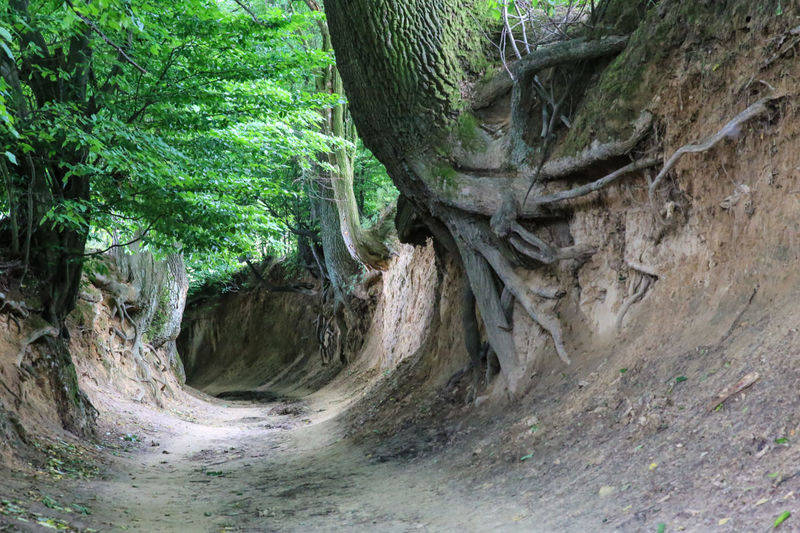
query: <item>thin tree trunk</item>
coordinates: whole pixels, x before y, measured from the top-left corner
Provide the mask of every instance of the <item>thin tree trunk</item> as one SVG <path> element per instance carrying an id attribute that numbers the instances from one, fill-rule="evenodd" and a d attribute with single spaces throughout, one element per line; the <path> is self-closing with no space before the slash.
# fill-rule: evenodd
<path id="1" fill-rule="evenodd" d="M 341 141 L 328 156 L 328 162 L 337 171 L 331 175 L 331 183 L 335 205 L 338 210 L 339 225 L 346 248 L 353 259 L 364 265 L 374 269 L 385 270 L 391 253 L 383 242 L 362 228 L 357 203 L 354 192 L 354 175 L 353 164 L 354 154 L 346 147 L 346 142 L 353 139 L 348 139 L 346 124 L 346 107 L 344 103 L 339 103 L 331 109 L 323 112 L 324 119 L 323 124 L 324 132 Z M 317 90 L 344 96 L 345 91 L 337 66 L 333 65 L 319 74 L 317 81 Z M 332 50 L 331 37 L 326 20 L 318 20 L 318 26 L 322 39 L 321 50 L 326 53 Z M 322 11 L 316 0 L 306 0 L 307 5 L 311 11 Z"/>
<path id="2" fill-rule="evenodd" d="M 387 268 L 390 253 L 385 244 L 368 232 L 364 231 L 361 225 L 358 207 L 354 192 L 354 184 L 353 155 L 342 142 L 331 154 L 330 162 L 338 170 L 332 177 L 331 181 L 342 233 L 343 239 L 351 256 L 360 263 L 375 269 L 383 270 Z M 345 123 L 345 109 L 344 104 L 340 104 L 332 109 L 330 132 L 336 138 L 346 140 Z M 341 77 L 335 66 L 332 73 L 333 83 L 333 92 L 337 94 L 344 94 Z"/>

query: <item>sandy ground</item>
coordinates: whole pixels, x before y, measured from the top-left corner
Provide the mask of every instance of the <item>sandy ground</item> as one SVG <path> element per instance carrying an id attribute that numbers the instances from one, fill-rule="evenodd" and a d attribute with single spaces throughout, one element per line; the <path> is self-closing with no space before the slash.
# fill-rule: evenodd
<path id="1" fill-rule="evenodd" d="M 69 531 L 211 532 L 216 531 L 444 531 L 623 532 L 662 531 L 719 532 L 768 531 L 779 517 L 792 513 L 777 531 L 797 531 L 800 449 L 795 442 L 800 431 L 800 370 L 793 364 L 800 342 L 793 319 L 772 320 L 758 307 L 759 298 L 730 325 L 729 334 L 684 353 L 634 362 L 621 373 L 620 360 L 595 360 L 543 378 L 526 399 L 510 408 L 501 405 L 467 406 L 445 394 L 418 397 L 405 405 L 396 383 L 377 393 L 329 386 L 299 401 L 229 402 L 190 392 L 171 408 L 160 409 L 109 397 L 100 425 L 101 449 L 89 450 L 101 469 L 91 479 L 55 481 L 39 474 L 0 477 L 0 531 L 47 531 L 36 523 L 48 516 L 63 520 L 55 524 Z M 751 371 L 761 378 L 717 410 L 708 411 L 709 400 Z M 79 503 L 92 513 L 78 516 L 46 504 L 48 496 L 65 506 Z M 784 309 L 797 299 L 789 294 L 770 303 Z M 395 371 L 401 385 L 403 367 Z"/>
<path id="2" fill-rule="evenodd" d="M 526 508 L 511 499 L 492 498 L 490 494 L 470 494 L 460 483 L 459 473 L 434 457 L 408 461 L 385 461 L 342 438 L 342 428 L 333 418 L 342 403 L 335 398 L 316 397 L 310 402 L 264 404 L 195 400 L 180 412 L 160 411 L 132 404 L 125 407 L 110 436 L 135 420 L 138 428 L 135 445 L 114 459 L 102 478 L 76 484 L 72 498 L 85 502 L 93 514 L 85 520 L 100 531 L 389 531 L 535 531 L 535 522 Z"/>

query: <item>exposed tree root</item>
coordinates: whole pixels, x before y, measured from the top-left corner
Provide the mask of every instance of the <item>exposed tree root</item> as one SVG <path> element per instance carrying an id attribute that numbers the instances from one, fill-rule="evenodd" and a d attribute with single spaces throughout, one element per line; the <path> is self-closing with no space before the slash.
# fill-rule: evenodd
<path id="1" fill-rule="evenodd" d="M 451 181 L 459 186 L 456 193 L 452 189 L 449 180 L 443 180 L 428 170 L 432 165 L 424 160 L 410 161 L 410 166 L 416 175 L 422 176 L 431 196 L 435 197 L 445 205 L 470 213 L 493 217 L 510 199 L 518 206 L 517 213 L 521 218 L 535 218 L 543 215 L 542 206 L 560 201 L 585 195 L 604 187 L 626 174 L 656 165 L 657 161 L 650 158 L 624 166 L 599 180 L 572 190 L 540 197 L 535 194 L 531 195 L 531 201 L 525 201 L 531 182 L 531 177 L 519 175 L 493 176 L 482 176 L 458 171 Z M 549 161 L 542 165 L 537 175 L 538 181 L 554 181 L 576 175 L 600 164 L 625 156 L 645 137 L 654 119 L 650 113 L 644 111 L 635 124 L 631 136 L 625 140 L 593 145 L 575 155 Z"/>
<path id="2" fill-rule="evenodd" d="M 642 299 L 653 281 L 653 278 L 646 274 L 640 274 L 639 276 L 638 285 L 635 286 L 635 293 L 624 302 L 619 312 L 616 323 L 616 329 L 621 329 L 624 318 L 631 306 Z"/>
<path id="3" fill-rule="evenodd" d="M 588 169 L 596 165 L 627 154 L 647 135 L 653 122 L 653 115 L 645 110 L 634 123 L 631 135 L 626 139 L 619 141 L 612 141 L 604 144 L 594 143 L 577 154 L 548 162 L 544 164 L 538 176 L 539 181 L 549 181 L 562 179 Z"/>
<path id="4" fill-rule="evenodd" d="M 2 311 L 6 308 L 8 308 L 14 313 L 18 314 L 22 318 L 27 318 L 29 315 L 29 311 L 25 303 L 21 301 L 17 301 L 9 299 L 5 293 L 0 292 L 0 299 L 3 303 L 0 307 L 0 311 Z"/>
<path id="5" fill-rule="evenodd" d="M 667 174 L 680 159 L 684 155 L 688 153 L 700 153 L 711 149 L 724 139 L 736 137 L 740 133 L 742 124 L 768 111 L 767 103 L 783 98 L 785 95 L 781 94 L 763 98 L 751 105 L 728 122 L 717 132 L 701 141 L 693 144 L 687 144 L 676 150 L 650 184 L 649 193 L 652 203 L 653 195 Z"/>
<path id="6" fill-rule="evenodd" d="M 129 336 L 125 334 L 122 330 L 115 326 L 112 326 L 112 332 L 122 339 L 125 343 L 126 342 L 130 340 Z"/>
<path id="7" fill-rule="evenodd" d="M 544 69 L 562 64 L 601 57 L 617 53 L 624 49 L 628 40 L 628 36 L 609 36 L 594 40 L 587 40 L 583 38 L 572 39 L 545 46 L 533 51 L 516 62 L 507 70 L 502 70 L 488 80 L 477 87 L 471 100 L 473 109 L 479 109 L 489 105 L 513 87 L 514 81 L 527 73 L 540 71 Z"/>
<path id="8" fill-rule="evenodd" d="M 22 371 L 23 369 L 22 365 L 29 346 L 38 340 L 46 336 L 57 338 L 59 335 L 59 330 L 52 326 L 46 326 L 41 328 L 34 330 L 23 342 L 15 363 L 18 370 Z"/>
<path id="9" fill-rule="evenodd" d="M 443 204 L 457 209 L 463 213 L 449 218 L 452 235 L 457 235 L 458 247 L 476 301 L 486 326 L 490 344 L 496 355 L 512 391 L 516 390 L 520 375 L 513 340 L 510 334 L 511 320 L 509 311 L 516 298 L 530 317 L 550 335 L 560 359 L 567 365 L 570 361 L 563 339 L 562 327 L 558 319 L 540 309 L 533 297 L 558 298 L 564 295 L 559 288 L 529 288 L 515 271 L 512 262 L 489 235 L 505 240 L 518 254 L 547 266 L 568 259 L 584 259 L 597 251 L 593 247 L 581 244 L 567 247 L 556 247 L 546 242 L 520 223 L 519 218 L 531 218 L 543 212 L 542 207 L 593 193 L 615 182 L 623 176 L 659 164 L 658 158 L 646 158 L 626 165 L 599 179 L 575 188 L 547 195 L 532 196 L 527 206 L 520 207 L 528 190 L 526 180 L 520 177 L 476 177 L 460 173 L 456 179 L 459 185 L 459 194 L 448 194 L 444 189 L 448 185 L 436 178 L 424 180 Z M 541 181 L 554 180 L 577 174 L 599 164 L 626 155 L 645 137 L 652 124 L 653 116 L 645 111 L 634 125 L 632 135 L 626 140 L 594 145 L 574 156 L 552 161 L 542 165 L 537 175 Z M 653 280 L 644 273 L 637 292 L 625 304 L 618 323 L 631 306 L 642 297 Z M 469 316 L 465 315 L 464 322 L 471 359 L 476 358 L 476 341 L 467 328 L 474 329 Z M 491 216 L 489 227 L 482 226 L 479 221 L 462 212 Z M 502 299 L 498 297 L 493 275 L 498 277 L 504 286 Z M 411 166 L 418 168 L 417 176 L 427 176 L 421 161 Z"/>
<path id="10" fill-rule="evenodd" d="M 508 289 L 521 304 L 531 318 L 550 334 L 553 340 L 557 353 L 565 364 L 571 363 L 564 345 L 561 325 L 557 319 L 539 310 L 530 295 L 530 291 L 523 281 L 514 271 L 508 262 L 496 248 L 481 243 L 479 250 Z"/>
<path id="11" fill-rule="evenodd" d="M 627 265 L 632 269 L 644 274 L 651 276 L 657 279 L 661 277 L 654 268 L 646 265 L 631 261 L 626 261 Z"/>
<path id="12" fill-rule="evenodd" d="M 516 390 L 518 377 L 514 373 L 518 368 L 518 360 L 512 336 L 510 332 L 511 326 L 505 318 L 491 268 L 485 258 L 474 250 L 466 246 L 461 246 L 459 250 L 468 279 L 485 326 L 488 339 L 500 363 L 501 370 L 505 375 L 511 390 Z"/>
<path id="13" fill-rule="evenodd" d="M 660 160 L 655 158 L 648 158 L 635 161 L 597 180 L 572 189 L 565 190 L 552 194 L 533 198 L 531 203 L 536 206 L 540 206 L 576 198 L 584 196 L 601 189 L 611 184 L 624 175 L 657 165 Z"/>
<path id="14" fill-rule="evenodd" d="M 564 346 L 561 326 L 557 319 L 539 310 L 527 286 L 515 271 L 509 261 L 489 238 L 492 233 L 488 226 L 483 226 L 476 220 L 462 218 L 452 222 L 452 232 L 464 243 L 458 247 L 489 336 L 489 341 L 496 353 L 510 386 L 514 391 L 520 376 L 513 375 L 513 370 L 518 370 L 517 357 L 512 337 L 509 332 L 511 326 L 508 320 L 494 281 L 493 274 L 497 275 L 504 287 L 523 307 L 531 318 L 551 335 L 558 355 L 567 364 L 571 363 Z"/>
<path id="15" fill-rule="evenodd" d="M 470 358 L 470 366 L 475 369 L 480 368 L 481 361 L 480 356 L 481 342 L 475 306 L 476 304 L 475 296 L 469 284 L 465 283 L 462 292 L 462 303 L 461 307 L 462 313 L 462 324 L 466 348 Z"/>

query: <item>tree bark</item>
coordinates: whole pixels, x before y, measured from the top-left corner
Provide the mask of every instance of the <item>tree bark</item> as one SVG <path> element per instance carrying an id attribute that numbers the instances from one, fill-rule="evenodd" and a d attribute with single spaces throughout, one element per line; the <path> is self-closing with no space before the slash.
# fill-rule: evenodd
<path id="1" fill-rule="evenodd" d="M 478 0 L 326 0 L 325 5 L 331 37 L 346 92 L 353 102 L 351 113 L 366 145 L 384 164 L 404 199 L 403 216 L 405 234 L 412 230 L 413 220 L 421 220 L 448 249 L 457 248 L 490 342 L 512 393 L 520 389 L 526 369 L 521 367 L 499 293 L 511 293 L 531 318 L 552 337 L 555 350 L 564 362 L 569 361 L 558 319 L 541 310 L 537 298 L 557 298 L 563 293 L 557 289 L 527 287 L 515 269 L 581 258 L 593 252 L 586 244 L 563 248 L 549 245 L 517 219 L 533 220 L 542 215 L 552 216 L 551 204 L 599 190 L 625 173 L 641 170 L 646 164 L 633 164 L 588 186 L 562 193 L 552 192 L 550 182 L 575 177 L 590 179 L 626 157 L 649 131 L 650 123 L 644 115 L 626 139 L 595 144 L 567 157 L 544 162 L 535 174 L 523 163 L 532 149 L 524 138 L 526 113 L 514 113 L 504 95 L 513 88 L 515 96 L 535 94 L 519 83 L 529 83 L 543 69 L 579 61 L 589 61 L 618 53 L 626 46 L 627 36 L 612 36 L 593 40 L 577 38 L 539 48 L 510 65 L 510 73 L 491 67 L 501 62 L 484 35 L 492 33 L 486 3 Z M 479 162 L 484 159 L 486 132 L 500 138 L 496 146 L 506 146 L 505 163 L 482 169 L 458 161 Z M 481 122 L 478 109 L 493 106 L 491 115 L 506 114 L 508 127 Z M 497 72 L 484 83 L 477 82 L 484 71 Z M 414 218 L 408 214 L 409 205 L 417 212 Z M 459 152 L 470 156 L 460 159 Z"/>
<path id="2" fill-rule="evenodd" d="M 328 163 L 337 171 L 330 174 L 330 181 L 339 217 L 339 225 L 345 245 L 353 259 L 372 269 L 383 270 L 387 269 L 390 252 L 384 243 L 374 235 L 362 229 L 359 212 L 354 192 L 354 171 L 353 166 L 354 154 L 346 146 L 346 141 L 355 141 L 354 134 L 348 136 L 346 103 L 341 102 L 329 110 L 323 111 L 323 127 L 325 133 L 341 141 L 328 155 Z M 319 74 L 317 80 L 317 90 L 343 96 L 345 92 L 341 76 L 336 65 L 332 65 Z M 321 50 L 327 53 L 332 52 L 331 35 L 326 21 L 318 20 L 318 28 L 322 39 Z M 316 0 L 306 0 L 306 4 L 311 11 L 322 11 Z"/>

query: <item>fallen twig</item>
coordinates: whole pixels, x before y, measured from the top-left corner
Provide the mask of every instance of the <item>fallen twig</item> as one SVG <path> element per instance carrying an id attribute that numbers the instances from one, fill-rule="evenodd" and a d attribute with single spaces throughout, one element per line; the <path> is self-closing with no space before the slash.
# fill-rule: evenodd
<path id="1" fill-rule="evenodd" d="M 725 402 L 729 398 L 754 384 L 760 377 L 757 372 L 751 372 L 746 375 L 731 387 L 725 389 L 713 400 L 707 405 L 707 410 L 711 412 L 715 410 Z"/>

